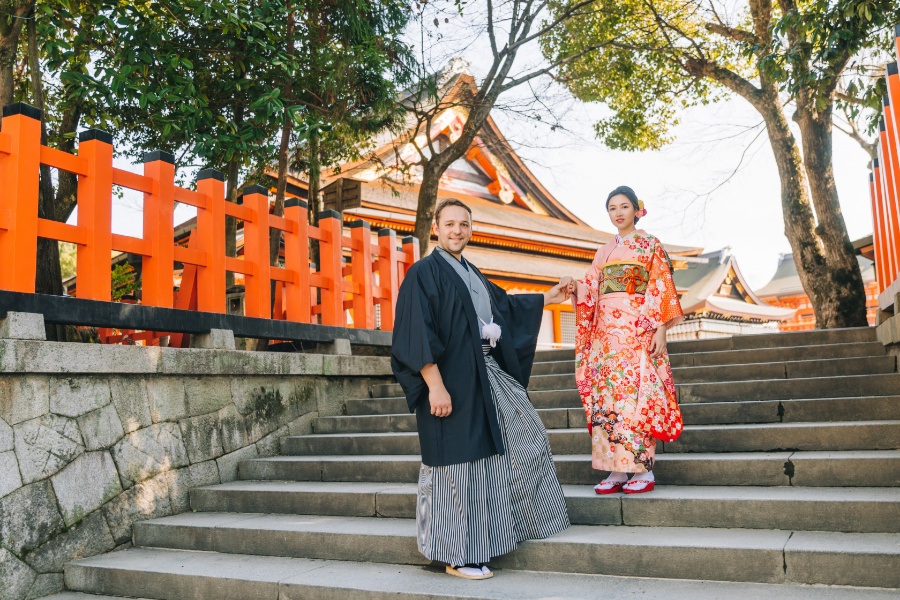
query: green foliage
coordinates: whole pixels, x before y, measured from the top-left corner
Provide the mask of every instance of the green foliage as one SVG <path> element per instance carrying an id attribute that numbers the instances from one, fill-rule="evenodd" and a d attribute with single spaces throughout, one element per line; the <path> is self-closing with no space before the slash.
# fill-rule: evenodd
<path id="1" fill-rule="evenodd" d="M 62 279 L 65 280 L 75 276 L 76 272 L 76 259 L 77 249 L 75 244 L 64 242 L 59 242 L 59 251 L 61 270 Z"/>
<path id="2" fill-rule="evenodd" d="M 732 92 L 754 101 L 752 90 L 768 86 L 794 100 L 803 94 L 821 112 L 831 108 L 836 89 L 859 99 L 852 103 L 854 119 L 880 109 L 879 100 L 884 84 L 874 77 L 868 58 L 890 48 L 893 39 L 892 24 L 900 21 L 900 5 L 894 0 L 798 0 L 794 9 L 784 14 L 776 6 L 768 17 L 768 26 L 757 32 L 748 3 L 739 3 L 737 15 L 727 20 L 708 3 L 695 0 L 597 0 L 589 14 L 566 22 L 542 40 L 542 51 L 551 62 L 574 56 L 602 40 L 613 39 L 613 44 L 565 63 L 560 69 L 557 77 L 578 99 L 606 104 L 611 113 L 595 125 L 598 137 L 610 147 L 628 150 L 657 149 L 671 141 L 671 131 L 681 109 L 718 100 Z M 559 0 L 551 5 L 552 15 L 565 9 L 566 1 Z"/>
<path id="3" fill-rule="evenodd" d="M 122 300 L 126 296 L 131 295 L 140 288 L 140 281 L 136 276 L 134 268 L 129 263 L 123 263 L 114 266 L 111 271 L 111 278 L 112 300 L 117 302 Z"/>

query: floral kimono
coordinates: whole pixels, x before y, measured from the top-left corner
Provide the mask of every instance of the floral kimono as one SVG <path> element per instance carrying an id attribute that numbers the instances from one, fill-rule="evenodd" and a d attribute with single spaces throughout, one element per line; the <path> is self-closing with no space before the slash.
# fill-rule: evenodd
<path id="1" fill-rule="evenodd" d="M 661 325 L 671 326 L 681 321 L 683 316 L 673 280 L 670 261 L 660 241 L 641 229 L 622 237 L 618 236 L 599 249 L 585 278 L 577 283 L 576 306 L 576 379 L 592 436 L 592 467 L 597 470 L 638 473 L 650 471 L 654 464 L 656 438 L 671 440 L 681 434 L 681 421 L 668 353 L 652 360 L 648 350 L 655 330 Z"/>

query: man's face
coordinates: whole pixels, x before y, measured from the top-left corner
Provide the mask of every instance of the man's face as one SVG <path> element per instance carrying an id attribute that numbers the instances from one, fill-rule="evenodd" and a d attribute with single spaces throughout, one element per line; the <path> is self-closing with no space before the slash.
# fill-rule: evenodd
<path id="1" fill-rule="evenodd" d="M 460 255 L 471 237 L 472 227 L 471 217 L 466 209 L 452 205 L 444 208 L 441 212 L 439 218 L 433 225 L 433 230 L 438 239 L 438 244 L 442 249 L 455 255 Z"/>

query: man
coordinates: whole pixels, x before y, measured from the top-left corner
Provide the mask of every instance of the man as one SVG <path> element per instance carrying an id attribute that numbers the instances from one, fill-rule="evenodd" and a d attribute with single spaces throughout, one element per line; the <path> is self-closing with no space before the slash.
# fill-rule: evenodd
<path id="1" fill-rule="evenodd" d="M 486 579 L 493 575 L 486 563 L 492 558 L 513 551 L 520 541 L 551 536 L 570 526 L 564 497 L 556 476 L 546 432 L 526 394 L 544 305 L 566 301 L 568 278 L 544 294 L 509 295 L 488 280 L 462 256 L 472 232 L 471 210 L 458 199 L 445 199 L 437 205 L 433 230 L 439 241 L 435 251 L 412 266 L 399 290 L 392 350 L 392 370 L 406 393 L 410 411 L 416 413 L 422 457 L 417 498 L 417 548 L 430 560 L 446 563 L 446 573 L 469 579 Z"/>

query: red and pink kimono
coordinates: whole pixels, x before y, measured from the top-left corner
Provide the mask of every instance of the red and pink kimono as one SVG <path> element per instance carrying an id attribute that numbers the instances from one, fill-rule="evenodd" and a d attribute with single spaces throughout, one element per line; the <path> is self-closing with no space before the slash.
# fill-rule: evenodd
<path id="1" fill-rule="evenodd" d="M 590 270 L 577 284 L 576 305 L 576 381 L 592 434 L 592 465 L 595 470 L 640 473 L 650 471 L 654 466 L 656 438 L 672 441 L 681 433 L 681 419 L 668 353 L 652 359 L 648 351 L 654 331 L 664 323 L 668 328 L 681 321 L 683 316 L 673 279 L 670 261 L 660 241 L 642 230 L 636 230 L 623 237 L 617 236 L 598 250 Z"/>

